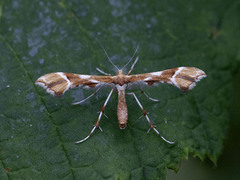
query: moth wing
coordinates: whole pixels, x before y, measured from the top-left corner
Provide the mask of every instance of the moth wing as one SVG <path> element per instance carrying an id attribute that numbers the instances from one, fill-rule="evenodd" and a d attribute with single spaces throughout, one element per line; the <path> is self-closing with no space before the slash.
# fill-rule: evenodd
<path id="1" fill-rule="evenodd" d="M 129 81 L 130 82 L 132 83 L 137 82 L 142 82 L 150 86 L 156 83 L 166 83 L 171 84 L 175 86 L 183 91 L 187 91 L 190 90 L 195 87 L 196 83 L 197 82 L 201 80 L 203 78 L 207 76 L 205 72 L 200 69 L 193 67 L 180 67 L 176 68 L 170 69 L 167 70 L 141 74 L 135 75 L 130 76 Z"/>
<path id="2" fill-rule="evenodd" d="M 85 75 L 69 73 L 59 72 L 53 72 L 55 73 L 50 73 L 42 76 L 37 79 L 35 83 L 36 84 L 41 86 L 46 89 L 47 92 L 55 96 L 59 96 L 63 95 L 66 91 L 72 88 L 82 86 L 93 88 L 103 83 L 112 83 L 112 76 L 97 76 Z"/>

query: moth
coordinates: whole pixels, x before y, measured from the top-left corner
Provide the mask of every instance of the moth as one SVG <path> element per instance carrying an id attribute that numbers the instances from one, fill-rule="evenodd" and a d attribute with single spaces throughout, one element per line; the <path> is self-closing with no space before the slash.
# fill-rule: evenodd
<path id="1" fill-rule="evenodd" d="M 99 125 L 101 118 L 104 113 L 105 108 L 113 92 L 115 92 L 118 94 L 117 115 L 120 130 L 121 129 L 125 129 L 128 119 L 128 110 L 125 97 L 127 95 L 133 96 L 141 110 L 147 121 L 149 125 L 148 133 L 152 129 L 166 142 L 170 144 L 174 144 L 174 142 L 170 141 L 163 137 L 152 123 L 148 115 L 146 110 L 145 110 L 137 97 L 134 92 L 126 92 L 130 87 L 136 84 L 142 84 L 147 86 L 151 86 L 158 83 L 165 83 L 170 84 L 178 88 L 183 91 L 187 91 L 193 89 L 198 81 L 199 81 L 206 76 L 205 72 L 200 69 L 193 67 L 180 67 L 154 72 L 132 75 L 130 75 L 139 58 L 140 57 L 136 57 L 135 61 L 133 62 L 129 70 L 125 75 L 124 70 L 126 67 L 132 60 L 136 53 L 138 49 L 139 45 L 138 45 L 133 55 L 127 63 L 120 69 L 112 62 L 105 49 L 102 47 L 109 61 L 117 70 L 117 74 L 115 75 L 108 74 L 98 68 L 96 68 L 100 73 L 105 74 L 101 76 L 97 75 L 74 74 L 72 73 L 59 72 L 55 72 L 44 75 L 38 78 L 35 83 L 36 84 L 46 89 L 46 91 L 54 96 L 61 96 L 68 90 L 72 88 L 79 87 L 84 87 L 97 89 L 94 93 L 79 102 L 72 104 L 75 105 L 80 104 L 87 100 L 93 96 L 104 86 L 109 86 L 111 90 L 110 91 L 102 107 L 97 120 L 93 127 L 88 136 L 79 141 L 74 143 L 80 143 L 85 141 L 92 135 L 96 128 L 98 128 L 102 131 L 101 127 Z M 150 100 L 155 101 L 159 100 L 150 97 L 142 91 Z"/>

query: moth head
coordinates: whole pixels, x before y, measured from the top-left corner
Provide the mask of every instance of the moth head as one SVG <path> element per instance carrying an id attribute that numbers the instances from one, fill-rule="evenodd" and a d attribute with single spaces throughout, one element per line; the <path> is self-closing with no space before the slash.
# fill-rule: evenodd
<path id="1" fill-rule="evenodd" d="M 125 74 L 121 68 L 120 71 L 119 69 L 116 75 L 118 76 L 125 75 Z"/>

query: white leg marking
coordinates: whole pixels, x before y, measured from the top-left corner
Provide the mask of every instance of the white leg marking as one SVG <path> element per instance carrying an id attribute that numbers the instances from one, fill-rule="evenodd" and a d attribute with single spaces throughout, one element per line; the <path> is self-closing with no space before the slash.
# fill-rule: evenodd
<path id="1" fill-rule="evenodd" d="M 128 76 L 130 74 L 133 69 L 139 58 L 140 57 L 136 57 L 136 58 L 129 71 L 127 74 Z"/>
<path id="2" fill-rule="evenodd" d="M 96 128 L 96 126 L 94 126 L 89 135 L 83 139 L 79 141 L 75 142 L 75 144 L 76 144 L 86 141 L 95 130 Z"/>
<path id="3" fill-rule="evenodd" d="M 99 125 L 101 119 L 104 109 L 106 106 L 112 94 L 113 90 L 114 89 L 112 89 L 109 94 L 106 100 L 105 101 L 104 105 L 102 106 L 104 107 L 101 111 L 99 115 L 98 119 L 96 123 L 91 131 L 88 136 L 83 139 L 79 141 L 75 142 L 76 144 L 81 143 L 87 140 L 92 134 L 95 130 L 97 128 L 99 128 L 102 132 L 102 130 Z"/>
<path id="4" fill-rule="evenodd" d="M 72 105 L 76 105 L 80 104 L 84 102 L 92 97 L 97 94 L 97 93 L 101 88 L 100 86 L 97 90 L 86 98 L 78 102 L 72 103 Z"/>
<path id="5" fill-rule="evenodd" d="M 143 94 L 150 100 L 155 102 L 159 102 L 160 100 L 153 98 L 152 98 L 148 95 L 142 90 L 141 89 L 142 94 Z"/>
<path id="6" fill-rule="evenodd" d="M 105 72 L 98 68 L 96 68 L 97 71 L 105 75 L 110 76 L 112 75 Z"/>
<path id="7" fill-rule="evenodd" d="M 150 120 L 146 112 L 138 99 L 135 94 L 136 93 L 127 93 L 127 95 L 132 95 L 135 99 L 137 103 L 142 110 L 144 115 L 150 126 L 150 129 L 152 129 L 166 142 L 170 144 L 174 144 L 174 142 L 169 141 L 165 139 L 153 125 Z M 149 130 L 148 131 L 149 133 Z"/>

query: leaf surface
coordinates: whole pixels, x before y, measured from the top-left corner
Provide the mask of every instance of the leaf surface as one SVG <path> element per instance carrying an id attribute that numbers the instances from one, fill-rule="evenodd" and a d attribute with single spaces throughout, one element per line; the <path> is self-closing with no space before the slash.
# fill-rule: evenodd
<path id="1" fill-rule="evenodd" d="M 12 1 L 2 0 L 0 4 L 0 100 L 0 179 L 158 179 L 164 179 L 166 174 L 166 168 L 178 170 L 181 159 L 185 159 L 191 153 L 203 160 L 209 157 L 215 164 L 223 146 L 223 141 L 226 136 L 229 118 L 230 90 L 232 86 L 232 80 L 240 64 L 239 25 L 239 11 L 240 3 L 236 1 L 201 1 L 196 2 L 176 1 L 129 1 L 125 0 L 93 1 L 64 0 L 56 1 Z M 161 99 L 158 103 L 151 102 L 136 89 L 134 91 L 144 107 L 149 113 L 150 118 L 164 137 L 177 143 L 171 145 L 166 143 L 157 135 L 153 132 L 147 134 L 148 124 L 144 117 L 138 118 L 143 114 L 132 97 L 126 97 L 129 111 L 129 120 L 127 128 L 123 131 L 119 129 L 116 115 L 117 95 L 113 95 L 106 108 L 105 113 L 109 118 L 103 117 L 101 121 L 102 132 L 96 130 L 91 138 L 82 144 L 75 145 L 74 142 L 83 138 L 88 135 L 94 123 L 110 89 L 101 90 L 99 94 L 82 105 L 72 106 L 71 103 L 88 96 L 92 92 L 79 89 L 67 92 L 61 99 L 53 97 L 34 84 L 37 78 L 47 73 L 60 71 L 83 74 L 100 74 L 95 70 L 96 66 L 108 73 L 114 74 L 114 68 L 108 61 L 97 40 L 101 42 L 114 63 L 121 68 L 132 55 L 137 45 L 142 42 L 138 53 L 140 58 L 132 74 L 151 72 L 182 66 L 192 66 L 202 69 L 207 73 L 208 77 L 197 84 L 193 90 L 187 93 L 183 93 L 173 86 L 163 84 L 156 87 L 145 89 L 146 93 L 151 97 Z"/>

